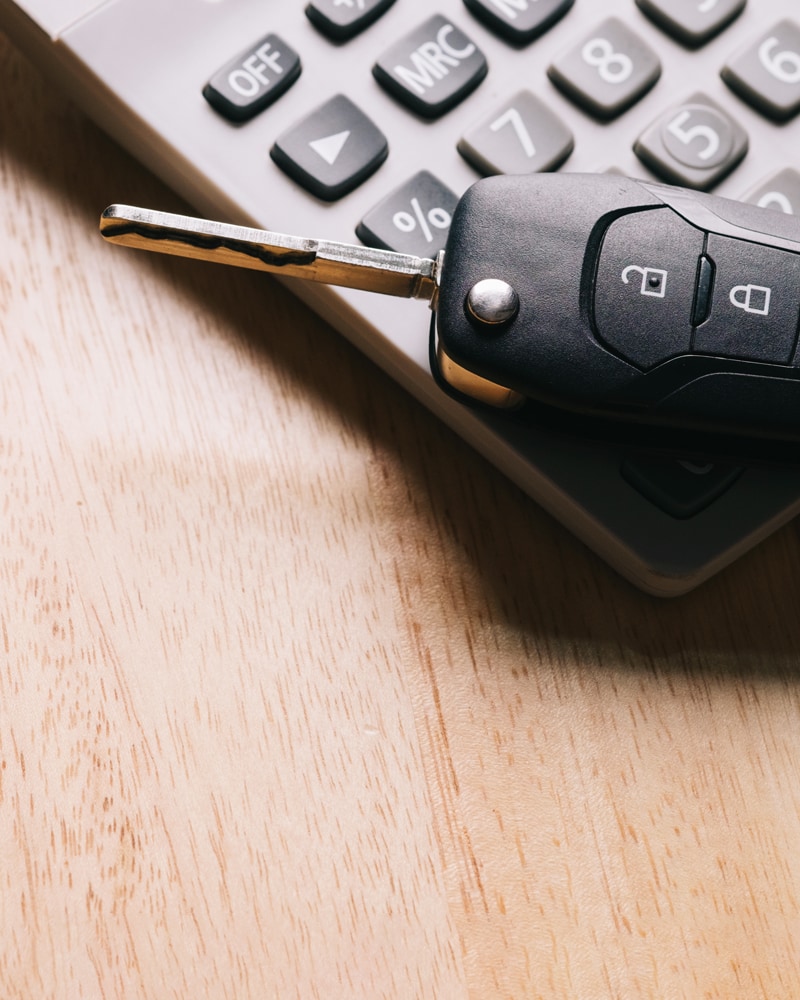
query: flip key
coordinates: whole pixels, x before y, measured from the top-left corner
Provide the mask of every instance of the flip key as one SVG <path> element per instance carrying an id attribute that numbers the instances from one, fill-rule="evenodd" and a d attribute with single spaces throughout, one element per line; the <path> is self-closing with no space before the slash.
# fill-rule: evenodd
<path id="1" fill-rule="evenodd" d="M 115 242 L 428 301 L 436 314 L 431 329 L 431 369 L 439 386 L 466 403 L 518 408 L 512 419 L 524 424 L 542 422 L 585 435 L 637 442 L 685 456 L 800 462 L 800 359 L 796 348 L 800 313 L 800 221 L 796 217 L 684 189 L 608 175 L 539 175 L 490 177 L 471 186 L 455 207 L 444 252 L 426 257 L 295 237 L 114 205 L 101 218 L 102 235 Z"/>

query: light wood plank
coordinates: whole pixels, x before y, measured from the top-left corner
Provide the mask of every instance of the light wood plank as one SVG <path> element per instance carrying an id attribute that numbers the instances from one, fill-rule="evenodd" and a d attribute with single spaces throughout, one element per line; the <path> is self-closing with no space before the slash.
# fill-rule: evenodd
<path id="1" fill-rule="evenodd" d="M 96 215 L 115 199 L 174 210 L 180 203 L 47 86 L 5 42 L 0 49 L 0 335 L 0 497 L 0 994 L 4 997 L 547 997 L 800 997 L 800 655 L 798 530 L 792 525 L 693 596 L 666 603 L 637 594 L 278 286 L 265 277 L 109 248 L 96 235 Z"/>

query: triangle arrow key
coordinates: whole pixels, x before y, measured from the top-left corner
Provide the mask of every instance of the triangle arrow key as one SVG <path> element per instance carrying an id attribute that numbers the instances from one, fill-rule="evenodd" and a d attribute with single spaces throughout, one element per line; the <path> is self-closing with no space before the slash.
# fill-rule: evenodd
<path id="1" fill-rule="evenodd" d="M 332 167 L 334 165 L 340 153 L 351 133 L 349 129 L 315 140 L 309 142 L 309 146 Z"/>
<path id="2" fill-rule="evenodd" d="M 385 136 L 363 112 L 346 97 L 340 94 L 328 100 L 279 136 L 270 151 L 271 158 L 282 170 L 313 194 L 327 201 L 336 200 L 359 185 L 376 170 L 388 155 L 388 144 Z"/>

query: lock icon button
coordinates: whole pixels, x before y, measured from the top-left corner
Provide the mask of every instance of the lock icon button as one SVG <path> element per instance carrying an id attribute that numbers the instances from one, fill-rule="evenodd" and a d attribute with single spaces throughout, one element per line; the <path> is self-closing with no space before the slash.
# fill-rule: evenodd
<path id="1" fill-rule="evenodd" d="M 769 316 L 772 291 L 770 287 L 752 284 L 734 286 L 729 295 L 731 304 L 737 308 L 749 313 L 765 316 Z"/>
<path id="2" fill-rule="evenodd" d="M 632 276 L 638 273 L 641 277 L 640 295 L 664 298 L 666 294 L 668 271 L 661 269 L 630 264 L 622 272 L 621 276 L 623 283 L 628 284 L 633 280 Z"/>
<path id="3" fill-rule="evenodd" d="M 777 248 L 709 233 L 707 252 L 715 267 L 714 289 L 709 317 L 695 330 L 693 349 L 696 353 L 789 365 L 794 357 L 797 332 L 800 321 L 800 299 L 795 292 L 800 286 L 800 255 Z"/>

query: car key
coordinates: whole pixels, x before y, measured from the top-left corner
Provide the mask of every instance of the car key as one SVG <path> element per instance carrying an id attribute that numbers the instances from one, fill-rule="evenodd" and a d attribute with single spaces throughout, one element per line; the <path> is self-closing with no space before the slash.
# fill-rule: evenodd
<path id="1" fill-rule="evenodd" d="M 469 402 L 516 410 L 513 419 L 543 421 L 574 433 L 606 437 L 678 454 L 786 461 L 800 460 L 800 222 L 794 217 L 698 192 L 611 175 L 542 174 L 525 177 L 497 176 L 478 181 L 463 195 L 454 214 L 445 250 L 435 261 L 364 247 L 298 238 L 124 206 L 110 206 L 100 219 L 102 236 L 114 242 L 426 300 L 434 311 L 431 358 L 433 374 L 445 390 Z"/>

